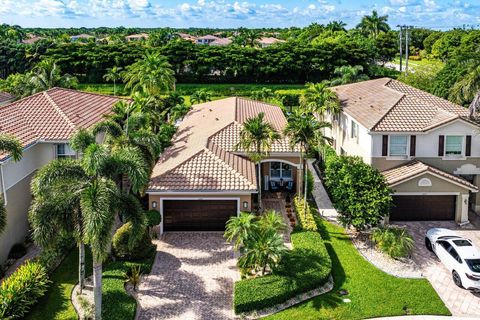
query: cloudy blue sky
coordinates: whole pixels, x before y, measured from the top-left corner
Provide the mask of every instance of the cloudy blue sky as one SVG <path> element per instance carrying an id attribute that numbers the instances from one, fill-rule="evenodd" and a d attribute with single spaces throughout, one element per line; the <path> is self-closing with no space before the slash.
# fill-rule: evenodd
<path id="1" fill-rule="evenodd" d="M 275 27 L 304 26 L 314 22 L 325 23 L 332 20 L 343 20 L 351 27 L 356 25 L 362 16 L 375 9 L 384 14 L 388 14 L 390 25 L 405 24 L 445 29 L 466 24 L 480 26 L 480 0 L 295 0 L 182 0 L 178 1 L 168 0 L 0 0 L 0 23 L 17 24 L 27 27 L 75 27 L 84 26 L 89 27 L 102 26 L 181 27 Z"/>

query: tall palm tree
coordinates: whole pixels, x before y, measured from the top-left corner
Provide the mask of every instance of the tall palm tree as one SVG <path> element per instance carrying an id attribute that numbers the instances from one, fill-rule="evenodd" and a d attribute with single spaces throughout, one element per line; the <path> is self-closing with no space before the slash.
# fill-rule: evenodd
<path id="1" fill-rule="evenodd" d="M 480 93 L 480 64 L 477 60 L 476 63 L 471 63 L 468 73 L 457 82 L 454 85 L 451 89 L 450 92 L 449 98 L 454 101 L 460 104 L 467 104 L 474 101 L 475 96 Z"/>
<path id="2" fill-rule="evenodd" d="M 311 112 L 303 110 L 300 108 L 294 110 L 288 117 L 287 125 L 284 130 L 284 134 L 289 138 L 292 149 L 298 145 L 301 149 L 301 157 L 300 161 L 304 169 L 304 208 L 306 208 L 307 188 L 307 176 L 308 171 L 305 161 L 309 153 L 317 144 L 321 145 L 331 140 L 323 135 L 324 128 L 329 128 L 330 124 L 326 122 L 319 122 Z"/>
<path id="3" fill-rule="evenodd" d="M 332 86 L 340 85 L 358 82 L 367 80 L 370 78 L 365 74 L 363 72 L 363 66 L 359 65 L 353 66 L 347 65 L 335 68 L 334 73 L 338 77 L 332 80 L 331 83 Z"/>
<path id="4" fill-rule="evenodd" d="M 19 161 L 21 158 L 23 149 L 21 143 L 16 138 L 9 135 L 3 134 L 0 133 L 0 153 L 7 153 L 11 156 L 14 161 Z M 0 235 L 4 231 L 7 224 L 7 214 L 5 206 L 5 202 L 3 196 L 4 195 L 0 195 Z"/>
<path id="5" fill-rule="evenodd" d="M 48 59 L 42 61 L 35 66 L 32 70 L 30 82 L 33 87 L 33 93 L 46 90 L 54 87 L 58 87 L 71 88 L 76 86 L 78 82 L 76 78 L 68 74 L 63 74 L 59 66 L 52 59 Z"/>
<path id="6" fill-rule="evenodd" d="M 138 201 L 135 197 L 122 193 L 113 178 L 127 171 L 131 175 L 136 174 L 141 165 L 132 160 L 136 157 L 126 149 L 115 151 L 105 145 L 92 143 L 82 150 L 83 156 L 81 160 L 55 160 L 40 169 L 37 173 L 32 183 L 32 189 L 36 196 L 35 202 L 39 208 L 33 207 L 31 222 L 34 228 L 34 238 L 41 243 L 46 239 L 52 238 L 51 228 L 55 228 L 45 216 L 45 206 L 52 206 L 52 200 L 54 205 L 63 204 L 57 210 L 69 207 L 68 203 L 77 204 L 78 211 L 81 215 L 81 224 L 83 232 L 79 237 L 84 244 L 89 244 L 92 250 L 93 260 L 95 319 L 101 319 L 102 301 L 102 263 L 109 251 L 115 217 L 118 213 L 134 225 L 137 231 L 144 227 L 144 219 Z M 133 232 L 134 238 L 130 239 L 134 243 L 141 236 L 140 232 Z M 142 178 L 131 178 L 135 181 Z"/>
<path id="7" fill-rule="evenodd" d="M 235 149 L 244 151 L 251 160 L 256 163 L 258 175 L 258 202 L 260 211 L 262 207 L 261 200 L 261 160 L 267 157 L 274 142 L 280 138 L 280 134 L 276 130 L 270 123 L 265 121 L 265 114 L 261 111 L 257 116 L 246 120 L 240 133 L 240 141 L 235 147 Z"/>
<path id="8" fill-rule="evenodd" d="M 357 26 L 357 28 L 361 29 L 363 33 L 373 38 L 377 38 L 380 32 L 387 32 L 391 29 L 387 22 L 388 18 L 388 15 L 379 16 L 377 11 L 373 10 L 371 15 L 365 15 Z"/>
<path id="9" fill-rule="evenodd" d="M 107 73 L 102 77 L 107 81 L 112 81 L 114 86 L 114 96 L 116 96 L 116 83 L 117 81 L 122 79 L 122 71 L 121 73 L 122 68 L 120 67 L 115 66 L 111 68 L 109 68 L 107 69 Z"/>
<path id="10" fill-rule="evenodd" d="M 158 95 L 163 92 L 171 91 L 174 87 L 175 80 L 174 73 L 170 64 L 168 63 L 167 58 L 157 53 L 149 53 L 147 52 L 142 59 L 127 67 L 123 75 L 123 78 L 126 84 L 126 88 L 135 91 L 143 91 L 151 95 Z"/>
<path id="11" fill-rule="evenodd" d="M 321 83 L 307 83 L 306 88 L 304 92 L 300 98 L 300 104 L 303 108 L 312 112 L 316 112 L 322 117 L 327 113 L 336 114 L 340 112 L 341 110 L 340 102 L 336 93 L 329 89 L 326 81 Z"/>
<path id="12" fill-rule="evenodd" d="M 206 90 L 207 89 L 201 89 L 196 91 L 190 96 L 190 100 L 191 104 L 195 104 L 207 102 L 212 100 L 212 96 L 211 92 Z"/>
<path id="13" fill-rule="evenodd" d="M 326 25 L 326 29 L 332 31 L 343 31 L 347 30 L 344 28 L 348 25 L 342 21 L 331 21 Z"/>

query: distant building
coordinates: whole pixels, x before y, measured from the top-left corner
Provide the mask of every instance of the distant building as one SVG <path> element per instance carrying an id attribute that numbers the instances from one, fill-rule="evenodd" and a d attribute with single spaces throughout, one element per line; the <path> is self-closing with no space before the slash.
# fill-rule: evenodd
<path id="1" fill-rule="evenodd" d="M 196 44 L 208 45 L 214 41 L 215 41 L 222 38 L 220 38 L 212 35 L 204 35 L 206 36 L 198 37 L 196 40 Z"/>
<path id="2" fill-rule="evenodd" d="M 208 44 L 211 46 L 223 46 L 230 45 L 232 42 L 232 40 L 228 38 L 220 38 L 218 39 L 213 41 Z"/>
<path id="3" fill-rule="evenodd" d="M 182 39 L 187 41 L 196 42 L 197 38 L 196 37 L 186 33 L 182 33 L 180 32 L 176 34 Z"/>
<path id="4" fill-rule="evenodd" d="M 22 40 L 22 43 L 27 44 L 32 44 L 43 39 L 47 39 L 44 37 L 37 36 L 33 36 L 26 39 Z"/>
<path id="5" fill-rule="evenodd" d="M 260 46 L 260 47 L 265 48 L 277 43 L 282 43 L 286 41 L 278 39 L 277 38 L 269 37 L 263 37 L 259 39 L 258 42 Z"/>
<path id="6" fill-rule="evenodd" d="M 70 37 L 70 40 L 73 42 L 81 40 L 87 40 L 91 38 L 95 38 L 93 36 L 86 34 L 78 34 L 80 35 L 75 35 Z"/>
<path id="7" fill-rule="evenodd" d="M 148 39 L 149 35 L 146 33 L 142 33 L 138 34 L 135 34 L 127 36 L 125 38 L 127 42 L 134 41 L 139 41 Z"/>

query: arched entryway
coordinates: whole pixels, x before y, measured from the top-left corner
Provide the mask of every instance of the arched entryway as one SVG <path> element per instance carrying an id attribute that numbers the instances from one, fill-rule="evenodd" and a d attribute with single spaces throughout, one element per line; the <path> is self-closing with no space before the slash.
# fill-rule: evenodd
<path id="1" fill-rule="evenodd" d="M 296 163 L 293 161 L 300 162 L 295 159 L 290 160 L 270 158 L 262 161 L 262 166 L 261 170 L 262 178 L 262 183 L 261 187 L 263 191 L 272 191 L 272 185 L 277 187 L 284 188 L 288 185 L 289 182 L 294 184 L 293 191 L 298 192 L 299 188 L 302 184 L 302 169 L 300 163 Z"/>

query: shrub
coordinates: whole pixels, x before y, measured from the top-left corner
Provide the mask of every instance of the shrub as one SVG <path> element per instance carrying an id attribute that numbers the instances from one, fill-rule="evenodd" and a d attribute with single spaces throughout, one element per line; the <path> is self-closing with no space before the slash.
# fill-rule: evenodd
<path id="1" fill-rule="evenodd" d="M 149 210 L 145 212 L 146 219 L 147 221 L 147 225 L 148 227 L 152 227 L 160 224 L 161 220 L 161 216 L 159 211 L 155 210 Z"/>
<path id="2" fill-rule="evenodd" d="M 0 319 L 17 319 L 22 318 L 25 314 L 36 301 L 46 293 L 49 282 L 46 269 L 38 263 L 34 262 L 28 262 L 21 266 L 9 277 L 3 282 L 0 288 Z"/>
<path id="3" fill-rule="evenodd" d="M 287 253 L 282 260 L 278 268 L 275 269 L 273 273 L 265 276 L 249 279 L 241 280 L 235 283 L 234 296 L 234 309 L 237 314 L 256 310 L 260 310 L 283 302 L 299 294 L 312 290 L 321 286 L 327 282 L 331 271 L 331 261 L 323 240 L 318 232 L 306 231 L 296 231 L 292 233 L 291 238 L 294 249 Z"/>
<path id="4" fill-rule="evenodd" d="M 133 235 L 133 228 L 131 223 L 126 223 L 116 231 L 113 237 L 112 242 L 112 247 L 114 255 L 118 258 L 122 260 L 136 260 L 143 259 L 150 256 L 155 247 L 154 246 L 151 241 L 151 239 L 146 229 L 142 230 L 143 235 L 137 239 L 138 240 L 133 243 L 133 247 L 130 243 L 130 240 Z"/>
<path id="5" fill-rule="evenodd" d="M 137 291 L 137 287 L 140 282 L 142 273 L 141 268 L 138 264 L 137 266 L 132 266 L 128 271 L 124 273 L 125 283 L 130 283 L 133 287 L 133 291 Z"/>
<path id="6" fill-rule="evenodd" d="M 387 185 L 384 176 L 377 170 L 371 166 L 363 162 L 362 158 L 349 156 L 338 156 L 327 147 L 325 154 L 324 175 L 324 183 L 335 206 L 339 213 L 339 219 L 344 226 L 352 226 L 359 230 L 377 225 L 389 212 L 392 202 L 391 191 Z"/>
<path id="7" fill-rule="evenodd" d="M 298 196 L 294 198 L 294 205 L 296 213 L 297 218 L 299 222 L 300 226 L 303 230 L 313 231 L 317 231 L 318 229 L 310 206 L 307 201 L 306 210 L 304 210 L 304 203 L 303 198 L 298 197 Z"/>
<path id="8" fill-rule="evenodd" d="M 276 94 L 278 98 L 285 107 L 294 107 L 299 106 L 300 102 L 300 97 L 302 94 L 303 90 L 278 90 L 274 93 Z"/>
<path id="9" fill-rule="evenodd" d="M 307 172 L 307 196 L 311 195 L 312 191 L 313 193 L 314 183 L 314 177 L 311 171 L 309 169 Z"/>
<path id="10" fill-rule="evenodd" d="M 381 251 L 387 254 L 393 258 L 399 258 L 408 256 L 413 248 L 414 242 L 413 237 L 407 232 L 406 228 L 391 226 L 386 227 L 375 228 L 371 236 L 371 239 Z"/>
<path id="11" fill-rule="evenodd" d="M 22 257 L 27 253 L 27 249 L 23 243 L 17 243 L 13 245 L 9 252 L 8 257 L 10 259 L 18 259 Z"/>

